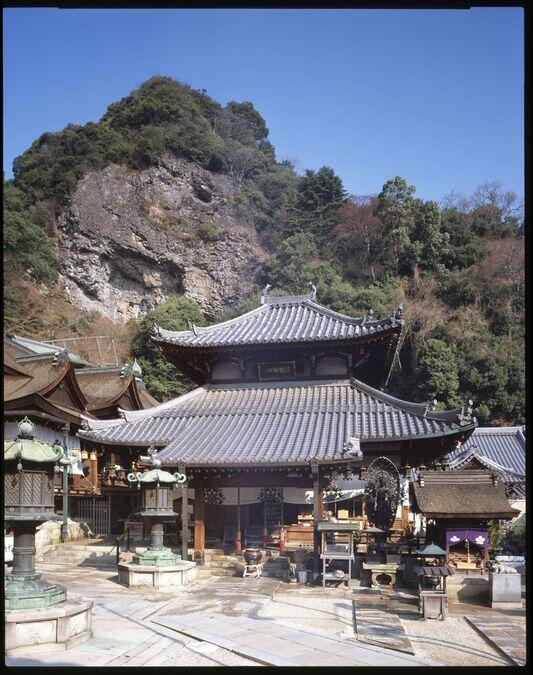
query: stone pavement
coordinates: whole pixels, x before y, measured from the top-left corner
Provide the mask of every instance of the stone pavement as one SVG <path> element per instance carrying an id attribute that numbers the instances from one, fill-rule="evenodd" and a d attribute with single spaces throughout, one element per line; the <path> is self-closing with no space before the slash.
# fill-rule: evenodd
<path id="1" fill-rule="evenodd" d="M 276 663 L 280 665 L 418 665 L 435 664 L 464 665 L 466 659 L 473 665 L 504 665 L 509 662 L 459 615 L 444 622 L 424 622 L 416 613 L 416 600 L 407 593 L 354 593 L 347 589 L 326 589 L 281 583 L 273 579 L 222 577 L 199 583 L 190 588 L 167 592 L 128 589 L 118 585 L 116 571 L 77 566 L 73 564 L 39 564 L 38 569 L 46 579 L 66 584 L 71 598 L 90 598 L 94 603 L 92 639 L 65 652 L 7 657 L 6 664 L 10 666 L 245 666 Z M 352 601 L 355 597 L 370 610 L 387 611 L 399 617 L 415 650 L 416 657 L 356 640 L 353 631 Z M 506 618 L 505 614 L 472 607 L 467 613 Z"/>
<path id="2" fill-rule="evenodd" d="M 509 658 L 513 664 L 520 666 L 524 666 L 526 662 L 526 639 L 525 622 L 518 619 L 473 614 L 465 617 L 466 621 L 474 627 L 486 640 L 503 654 Z"/>
<path id="3" fill-rule="evenodd" d="M 406 666 L 415 666 L 432 665 L 432 662 L 412 656 L 397 654 L 383 648 L 360 644 L 352 638 L 342 638 L 301 629 L 289 628 L 276 622 L 276 620 L 256 615 L 244 617 L 213 615 L 207 617 L 200 612 L 181 615 L 178 607 L 173 607 L 173 613 L 159 615 L 155 620 L 158 624 L 178 631 L 201 640 L 207 641 L 268 666 L 359 666 L 363 665 Z"/>
<path id="4" fill-rule="evenodd" d="M 354 605 L 357 639 L 368 644 L 378 645 L 390 649 L 409 654 L 415 654 L 414 649 L 397 615 L 393 613 L 379 609 L 358 608 L 354 601 Z"/>
<path id="5" fill-rule="evenodd" d="M 152 617 L 169 605 L 174 603 L 180 594 L 187 595 L 186 590 L 168 593 L 155 592 L 151 589 L 145 592 L 133 591 L 118 585 L 116 572 L 112 570 L 92 570 L 71 566 L 47 564 L 38 566 L 38 570 L 50 581 L 62 581 L 68 588 L 69 597 L 89 597 L 94 601 L 93 618 L 93 638 L 67 651 L 6 657 L 5 661 L 7 666 L 143 666 L 256 666 L 256 663 L 220 648 L 201 650 L 201 643 L 152 623 Z"/>

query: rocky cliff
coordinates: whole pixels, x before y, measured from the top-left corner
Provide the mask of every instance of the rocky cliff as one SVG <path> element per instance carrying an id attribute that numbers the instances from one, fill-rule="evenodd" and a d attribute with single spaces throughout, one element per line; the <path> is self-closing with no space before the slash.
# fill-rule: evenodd
<path id="1" fill-rule="evenodd" d="M 69 207 L 58 221 L 58 241 L 61 280 L 65 285 L 66 297 L 80 308 L 97 310 L 117 321 L 139 316 L 174 293 L 182 293 L 198 302 L 207 314 L 212 316 L 224 307 L 237 304 L 252 291 L 254 269 L 267 255 L 260 245 L 254 228 L 238 221 L 234 214 L 233 205 L 239 185 L 227 175 L 214 173 L 166 153 L 156 165 L 141 171 L 118 165 L 111 165 L 102 170 L 90 172 L 78 183 Z"/>

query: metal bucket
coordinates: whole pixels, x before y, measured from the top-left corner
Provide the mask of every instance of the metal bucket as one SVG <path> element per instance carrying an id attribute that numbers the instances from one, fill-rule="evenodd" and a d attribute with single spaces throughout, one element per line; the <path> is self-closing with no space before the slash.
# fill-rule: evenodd
<path id="1" fill-rule="evenodd" d="M 297 573 L 298 582 L 302 584 L 307 584 L 308 582 L 308 570 L 299 570 Z"/>

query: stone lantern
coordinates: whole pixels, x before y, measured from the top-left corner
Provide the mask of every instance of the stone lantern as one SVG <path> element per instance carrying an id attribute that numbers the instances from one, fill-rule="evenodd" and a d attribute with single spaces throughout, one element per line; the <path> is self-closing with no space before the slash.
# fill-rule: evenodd
<path id="1" fill-rule="evenodd" d="M 4 492 L 5 506 L 4 519 L 14 531 L 13 566 L 12 572 L 6 575 L 5 584 L 5 609 L 23 609 L 48 607 L 66 600 L 66 591 L 64 587 L 44 581 L 35 570 L 35 535 L 37 526 L 41 523 L 50 520 L 61 520 L 54 512 L 54 466 L 63 456 L 63 449 L 58 440 L 53 446 L 34 440 L 33 435 L 34 426 L 27 417 L 18 424 L 19 434 L 15 441 L 4 441 Z"/>
<path id="2" fill-rule="evenodd" d="M 66 648 L 91 637 L 91 614 L 92 602 L 67 602 L 67 593 L 63 586 L 46 581 L 35 571 L 35 539 L 36 529 L 39 524 L 49 520 L 61 520 L 54 512 L 54 472 L 57 463 L 71 463 L 58 440 L 52 445 L 36 440 L 33 435 L 34 425 L 26 416 L 18 425 L 19 435 L 14 441 L 4 441 L 4 520 L 14 531 L 13 564 L 12 572 L 6 575 L 4 586 L 6 634 L 6 648 L 8 653 L 20 653 L 28 650 L 47 651 Z"/>
<path id="3" fill-rule="evenodd" d="M 144 565 L 171 565 L 181 558 L 181 554 L 174 554 L 163 545 L 164 531 L 164 523 L 173 520 L 178 514 L 173 511 L 172 489 L 176 484 L 180 484 L 186 481 L 186 475 L 177 473 L 172 474 L 161 469 L 161 462 L 157 457 L 157 452 L 154 447 L 149 450 L 151 468 L 142 473 L 130 473 L 127 478 L 131 485 L 136 484 L 138 489 L 142 489 L 141 504 L 141 510 L 137 513 L 151 523 L 150 540 L 150 546 L 145 553 L 134 556 L 134 563 Z"/>
<path id="4" fill-rule="evenodd" d="M 173 511 L 172 489 L 175 485 L 184 483 L 187 479 L 184 474 L 176 473 L 172 474 L 162 469 L 155 447 L 148 450 L 150 467 L 143 472 L 131 473 L 127 477 L 130 485 L 137 485 L 137 489 L 142 489 L 141 510 L 137 513 L 150 522 L 150 545 L 146 552 L 134 555 L 132 564 L 119 564 L 119 582 L 129 587 L 147 585 L 156 587 L 181 585 L 193 579 L 196 575 L 195 562 L 181 561 L 181 555 L 172 553 L 164 544 L 164 522 L 172 521 L 178 514 Z"/>

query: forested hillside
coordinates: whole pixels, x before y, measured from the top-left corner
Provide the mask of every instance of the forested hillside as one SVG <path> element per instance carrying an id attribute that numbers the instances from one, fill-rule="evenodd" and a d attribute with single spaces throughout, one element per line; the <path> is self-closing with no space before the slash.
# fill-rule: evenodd
<path id="1" fill-rule="evenodd" d="M 244 303 L 229 303 L 224 312 L 202 309 L 188 290 L 147 307 L 139 319 L 120 324 L 108 321 L 106 329 L 122 333 L 143 367 L 146 385 L 160 400 L 184 392 L 191 384 L 164 361 L 147 337 L 153 319 L 168 328 L 186 328 L 188 319 L 202 325 L 256 306 L 260 287 L 269 282 L 277 292 L 306 292 L 309 280 L 317 286 L 318 302 L 347 314 L 360 315 L 372 309 L 377 317 L 390 313 L 402 302 L 406 322 L 397 359 L 387 389 L 406 400 L 437 400 L 440 406 L 456 407 L 471 398 L 480 424 L 515 424 L 524 422 L 524 258 L 522 208 L 516 195 L 502 191 L 497 181 L 481 185 L 472 196 L 448 195 L 439 204 L 418 198 L 414 187 L 402 177 L 391 177 L 376 195 L 348 195 L 333 168 L 325 167 L 298 175 L 290 161 L 277 161 L 266 124 L 251 102 L 230 102 L 224 107 L 203 93 L 165 77 L 154 77 L 129 96 L 110 106 L 99 122 L 67 127 L 62 132 L 43 134 L 14 164 L 14 180 L 4 184 L 5 315 L 6 330 L 41 338 L 87 335 L 104 329 L 102 315 L 73 304 L 63 290 L 63 275 L 69 261 L 58 249 L 58 224 L 72 205 L 73 196 L 83 177 L 116 164 L 134 176 L 172 156 L 202 169 L 207 177 L 226 176 L 229 187 L 224 195 L 225 221 L 192 217 L 202 204 L 190 199 L 186 218 L 180 208 L 157 223 L 168 241 L 181 240 L 175 255 L 177 265 L 190 246 L 208 248 L 223 264 L 224 242 L 235 236 L 232 230 L 248 228 L 258 238 L 262 263 L 245 266 L 241 283 L 256 290 Z"/>

